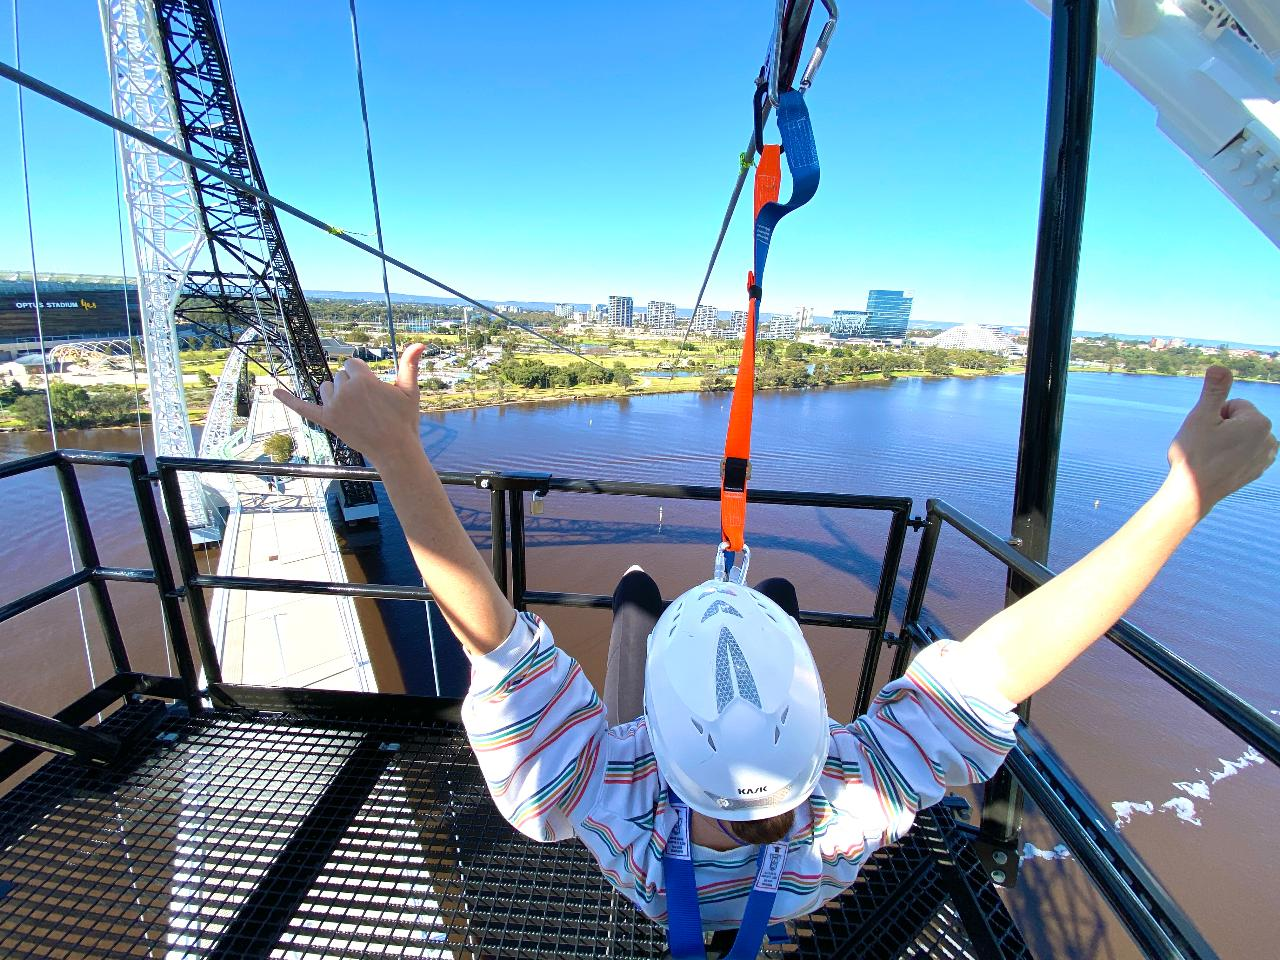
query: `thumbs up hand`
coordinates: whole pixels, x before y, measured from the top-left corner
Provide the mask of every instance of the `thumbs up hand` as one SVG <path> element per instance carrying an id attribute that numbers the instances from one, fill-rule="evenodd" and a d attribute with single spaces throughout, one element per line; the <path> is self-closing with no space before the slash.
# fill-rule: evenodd
<path id="1" fill-rule="evenodd" d="M 1272 423 L 1250 401 L 1228 398 L 1232 382 L 1232 373 L 1223 366 L 1211 366 L 1206 372 L 1201 396 L 1184 421 L 1169 450 L 1170 479 L 1182 483 L 1188 492 L 1195 497 L 1199 516 L 1204 517 L 1217 502 L 1256 479 L 1276 460 L 1278 440 L 1271 433 Z"/>

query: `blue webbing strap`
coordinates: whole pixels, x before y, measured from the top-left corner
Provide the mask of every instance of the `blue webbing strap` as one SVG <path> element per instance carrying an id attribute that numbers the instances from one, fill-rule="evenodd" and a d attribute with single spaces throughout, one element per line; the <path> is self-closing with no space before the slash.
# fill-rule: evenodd
<path id="1" fill-rule="evenodd" d="M 756 215 L 754 238 L 754 277 L 757 290 L 752 292 L 757 302 L 761 299 L 759 292 L 763 286 L 764 270 L 774 229 L 785 215 L 806 204 L 815 195 L 820 179 L 820 169 L 816 146 L 808 112 L 802 92 L 791 90 L 782 94 L 779 99 L 776 115 L 783 151 L 792 180 L 792 194 L 786 203 L 776 202 L 765 204 Z"/>
<path id="2" fill-rule="evenodd" d="M 669 838 L 663 857 L 667 894 L 669 950 L 674 960 L 706 960 L 697 890 L 692 861 L 689 809 L 672 790 L 668 795 L 670 804 L 677 815 L 677 822 Z M 725 960 L 753 960 L 758 956 L 765 934 L 771 931 L 770 921 L 787 853 L 787 843 L 764 845 L 759 852 L 755 881 L 744 910 L 744 916 L 733 945 Z"/>
<path id="3" fill-rule="evenodd" d="M 787 853 L 787 844 L 782 842 L 762 846 L 758 854 L 756 880 L 745 906 L 743 920 L 735 939 L 733 947 L 724 960 L 755 960 L 759 955 L 764 937 L 770 926 L 771 912 L 776 898 Z"/>
<path id="4" fill-rule="evenodd" d="M 668 944 L 673 960 L 706 960 L 706 955 L 695 879 L 692 861 L 690 810 L 673 792 L 669 790 L 669 802 L 677 816 L 676 824 L 669 837 L 663 856 L 664 871 L 667 890 L 668 924 Z"/>

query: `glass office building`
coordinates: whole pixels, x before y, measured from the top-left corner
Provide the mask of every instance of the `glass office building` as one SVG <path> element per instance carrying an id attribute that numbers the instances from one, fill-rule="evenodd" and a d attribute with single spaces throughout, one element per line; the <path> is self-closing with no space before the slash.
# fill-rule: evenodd
<path id="1" fill-rule="evenodd" d="M 906 335 L 912 307 L 913 297 L 910 291 L 872 290 L 868 293 L 866 330 L 863 336 L 875 339 L 903 339 Z"/>
<path id="2" fill-rule="evenodd" d="M 867 311 L 857 310 L 835 310 L 829 328 L 829 333 L 833 338 L 842 339 L 862 337 L 866 336 L 866 329 L 868 317 Z"/>

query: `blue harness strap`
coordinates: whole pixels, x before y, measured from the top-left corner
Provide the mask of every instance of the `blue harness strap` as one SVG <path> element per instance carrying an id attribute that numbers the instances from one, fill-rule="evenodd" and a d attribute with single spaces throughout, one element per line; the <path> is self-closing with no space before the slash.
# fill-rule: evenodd
<path id="1" fill-rule="evenodd" d="M 667 892 L 668 922 L 668 944 L 673 960 L 707 960 L 692 860 L 690 810 L 671 790 L 668 799 L 678 819 L 668 839 L 663 858 Z"/>
<path id="2" fill-rule="evenodd" d="M 692 861 L 689 809 L 673 791 L 668 792 L 669 801 L 677 816 L 677 822 L 670 835 L 663 857 L 667 896 L 669 950 L 674 960 L 705 960 L 706 956 L 697 890 Z M 758 853 L 756 876 L 733 947 L 724 960 L 754 960 L 758 955 L 766 933 L 776 933 L 777 924 L 770 926 L 771 913 L 779 887 L 788 848 L 786 841 L 763 846 Z"/>
<path id="3" fill-rule="evenodd" d="M 752 291 L 753 299 L 760 301 L 766 262 L 773 233 L 783 217 L 804 205 L 815 195 L 820 179 L 820 168 L 816 145 L 808 112 L 802 92 L 791 90 L 780 95 L 776 115 L 783 151 L 792 180 L 792 195 L 785 203 L 774 202 L 763 205 L 756 216 L 754 235 L 754 277 L 756 289 Z"/>

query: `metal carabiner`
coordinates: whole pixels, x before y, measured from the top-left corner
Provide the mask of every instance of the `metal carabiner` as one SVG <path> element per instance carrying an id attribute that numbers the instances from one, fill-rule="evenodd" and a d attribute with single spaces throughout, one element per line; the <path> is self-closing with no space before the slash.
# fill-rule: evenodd
<path id="1" fill-rule="evenodd" d="M 754 148 L 756 155 L 762 152 L 764 141 L 764 126 L 769 114 L 777 105 L 781 90 L 783 72 L 788 69 L 783 52 L 793 48 L 796 60 L 804 41 L 804 36 L 795 37 L 788 34 L 788 30 L 800 29 L 806 33 L 813 0 L 799 0 L 803 7 L 794 6 L 795 0 L 777 0 L 774 27 L 766 60 L 757 79 L 753 100 Z M 836 0 L 822 0 L 828 16 L 799 83 L 795 88 L 803 93 L 809 88 L 826 52 L 838 21 L 838 9 Z M 794 77 L 794 63 L 790 75 Z"/>
<path id="2" fill-rule="evenodd" d="M 750 561 L 750 550 L 744 540 L 740 553 L 741 557 L 740 562 L 732 568 L 727 567 L 725 555 L 729 545 L 727 541 L 722 541 L 717 548 L 714 577 L 715 580 L 743 585 L 744 586 Z"/>
<path id="3" fill-rule="evenodd" d="M 797 0 L 803 6 L 795 6 L 796 0 L 777 0 L 774 29 L 763 74 L 767 87 L 767 108 L 777 107 L 782 85 L 781 76 L 788 66 L 784 61 L 784 50 L 794 49 L 796 59 L 803 44 L 813 0 Z M 824 57 L 837 24 L 839 14 L 836 0 L 821 0 L 828 16 L 799 83 L 795 88 L 803 92 L 809 88 Z M 758 124 L 762 125 L 764 111 L 757 109 Z M 803 31 L 800 36 L 793 35 L 796 30 Z"/>
<path id="4" fill-rule="evenodd" d="M 838 11 L 836 0 L 821 0 L 828 13 L 828 19 L 821 31 L 813 52 L 807 65 L 797 89 L 803 92 L 808 89 L 823 59 L 838 22 Z"/>

